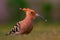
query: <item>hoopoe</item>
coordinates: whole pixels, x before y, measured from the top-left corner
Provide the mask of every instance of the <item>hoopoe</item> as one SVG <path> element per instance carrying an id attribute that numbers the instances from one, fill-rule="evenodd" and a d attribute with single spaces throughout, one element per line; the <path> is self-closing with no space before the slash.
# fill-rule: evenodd
<path id="1" fill-rule="evenodd" d="M 33 20 L 37 17 L 35 16 L 39 16 L 44 19 L 43 17 L 42 17 L 33 10 L 29 8 L 20 8 L 20 10 L 23 10 L 25 12 L 26 16 L 24 19 L 24 20 L 17 22 L 15 26 L 13 27 L 9 33 L 10 34 L 28 34 L 32 31 L 33 27 Z"/>

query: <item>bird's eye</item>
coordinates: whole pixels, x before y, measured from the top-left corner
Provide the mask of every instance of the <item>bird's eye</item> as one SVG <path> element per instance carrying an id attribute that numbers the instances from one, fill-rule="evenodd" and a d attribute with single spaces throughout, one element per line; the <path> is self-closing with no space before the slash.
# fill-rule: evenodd
<path id="1" fill-rule="evenodd" d="M 36 14 L 34 12 L 30 12 L 32 13 L 30 14 L 34 16 Z"/>
<path id="2" fill-rule="evenodd" d="M 34 12 L 31 12 L 32 15 Z"/>

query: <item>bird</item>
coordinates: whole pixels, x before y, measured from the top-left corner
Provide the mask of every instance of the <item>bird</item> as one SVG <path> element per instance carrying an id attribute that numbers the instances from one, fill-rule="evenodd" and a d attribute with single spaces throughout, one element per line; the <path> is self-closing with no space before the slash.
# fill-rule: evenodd
<path id="1" fill-rule="evenodd" d="M 20 34 L 20 35 L 24 34 L 28 34 L 32 31 L 33 27 L 33 22 L 35 18 L 40 16 L 43 20 L 44 18 L 38 14 L 35 10 L 28 8 L 18 8 L 23 11 L 24 11 L 26 15 L 24 19 L 23 20 L 16 23 L 13 27 L 8 34 Z"/>

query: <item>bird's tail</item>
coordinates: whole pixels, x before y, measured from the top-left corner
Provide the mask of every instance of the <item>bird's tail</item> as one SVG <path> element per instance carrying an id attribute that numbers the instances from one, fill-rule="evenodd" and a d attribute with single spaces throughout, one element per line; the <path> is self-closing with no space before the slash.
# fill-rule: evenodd
<path id="1" fill-rule="evenodd" d="M 16 34 L 14 33 L 19 32 L 20 29 L 21 28 L 15 25 L 10 31 L 10 33 L 9 31 L 6 35 Z"/>

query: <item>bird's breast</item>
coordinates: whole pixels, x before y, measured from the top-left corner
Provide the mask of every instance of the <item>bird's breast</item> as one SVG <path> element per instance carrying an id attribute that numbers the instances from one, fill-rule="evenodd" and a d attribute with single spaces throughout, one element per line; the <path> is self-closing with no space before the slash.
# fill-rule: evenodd
<path id="1" fill-rule="evenodd" d="M 26 21 L 21 21 L 20 23 L 21 25 L 20 26 L 22 30 L 26 31 L 29 30 L 30 32 L 33 27 L 33 25 L 32 21 L 28 20 Z"/>

